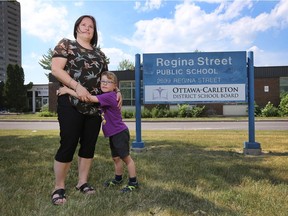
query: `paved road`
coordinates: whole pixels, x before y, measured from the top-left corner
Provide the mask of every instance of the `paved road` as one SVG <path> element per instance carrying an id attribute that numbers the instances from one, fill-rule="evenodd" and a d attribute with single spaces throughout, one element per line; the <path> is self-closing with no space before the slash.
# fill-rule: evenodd
<path id="1" fill-rule="evenodd" d="M 142 122 L 141 127 L 142 130 L 213 130 L 223 130 L 227 129 L 236 130 L 248 130 L 248 121 L 232 121 L 226 122 L 228 121 L 220 122 L 195 122 Z M 25 121 L 0 121 L 0 130 L 7 129 L 16 130 L 14 129 L 26 130 L 24 129 L 33 130 L 58 130 L 59 126 L 57 121 L 37 121 L 33 122 Z M 288 121 L 260 121 L 255 123 L 255 130 L 288 130 Z M 135 130 L 136 126 L 135 122 L 126 122 L 130 130 Z"/>

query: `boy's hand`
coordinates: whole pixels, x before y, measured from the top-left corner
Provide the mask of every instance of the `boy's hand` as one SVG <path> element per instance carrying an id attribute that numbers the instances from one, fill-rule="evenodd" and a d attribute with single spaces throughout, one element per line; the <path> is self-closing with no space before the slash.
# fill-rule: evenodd
<path id="1" fill-rule="evenodd" d="M 64 86 L 62 87 L 61 87 L 56 91 L 56 95 L 59 96 L 66 94 L 67 94 L 67 91 L 68 87 Z"/>
<path id="2" fill-rule="evenodd" d="M 94 96 L 90 94 L 87 96 L 88 102 L 92 102 L 90 103 L 94 102 L 94 97 L 96 96 Z"/>

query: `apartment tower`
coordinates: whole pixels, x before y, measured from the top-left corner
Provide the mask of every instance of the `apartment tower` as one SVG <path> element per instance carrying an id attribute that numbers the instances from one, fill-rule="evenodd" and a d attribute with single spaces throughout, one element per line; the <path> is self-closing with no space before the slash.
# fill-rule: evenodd
<path id="1" fill-rule="evenodd" d="M 10 0 L 11 1 L 0 1 L 0 82 L 6 81 L 6 74 L 7 66 L 10 64 L 14 65 L 17 64 L 21 67 L 21 19 L 20 4 L 19 2 Z"/>

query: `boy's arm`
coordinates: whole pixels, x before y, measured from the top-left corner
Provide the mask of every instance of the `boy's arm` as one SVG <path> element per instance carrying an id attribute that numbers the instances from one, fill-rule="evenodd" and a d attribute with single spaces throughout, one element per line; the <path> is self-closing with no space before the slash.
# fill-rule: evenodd
<path id="1" fill-rule="evenodd" d="M 58 95 L 61 95 L 68 94 L 75 97 L 79 99 L 78 95 L 77 94 L 74 90 L 67 87 L 68 86 L 62 86 L 64 87 L 60 87 L 58 91 Z M 92 95 L 91 95 L 87 96 L 87 97 L 89 101 L 94 103 L 98 103 L 99 101 L 97 97 L 98 96 Z"/>
<path id="2" fill-rule="evenodd" d="M 89 95 L 88 98 L 89 101 L 94 103 L 98 103 L 99 101 L 97 97 L 98 96 L 93 95 Z"/>

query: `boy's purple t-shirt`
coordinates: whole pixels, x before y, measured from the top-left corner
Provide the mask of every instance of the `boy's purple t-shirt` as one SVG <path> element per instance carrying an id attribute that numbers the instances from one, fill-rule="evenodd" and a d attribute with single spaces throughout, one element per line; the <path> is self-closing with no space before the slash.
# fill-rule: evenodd
<path id="1" fill-rule="evenodd" d="M 121 110 L 116 106 L 118 105 L 116 92 L 112 91 L 114 92 L 109 92 L 98 95 L 97 96 L 98 99 L 101 107 L 102 112 L 104 113 L 104 117 L 106 121 L 106 123 L 102 125 L 102 129 L 105 137 L 109 137 L 118 133 L 124 130 L 128 129 L 128 128 L 122 119 Z"/>

